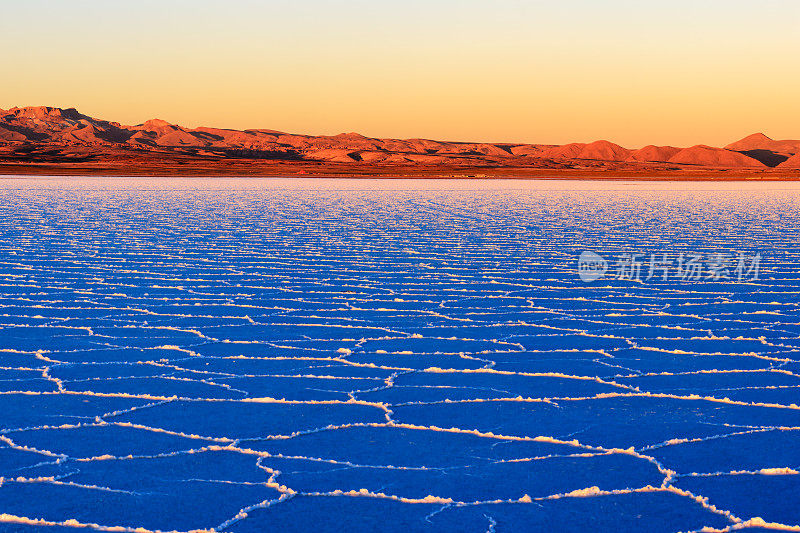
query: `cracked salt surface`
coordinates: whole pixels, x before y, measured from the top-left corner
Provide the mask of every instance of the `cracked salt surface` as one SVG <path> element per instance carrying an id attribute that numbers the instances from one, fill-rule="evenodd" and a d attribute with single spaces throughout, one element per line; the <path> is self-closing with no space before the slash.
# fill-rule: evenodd
<path id="1" fill-rule="evenodd" d="M 800 185 L 772 184 L 291 180 L 14 178 L 0 180 L 0 531 L 310 531 L 709 531 L 800 530 L 800 274 L 798 264 Z M 748 283 L 603 280 L 586 285 L 577 277 L 576 258 L 585 249 L 616 252 L 762 252 L 762 279 Z"/>

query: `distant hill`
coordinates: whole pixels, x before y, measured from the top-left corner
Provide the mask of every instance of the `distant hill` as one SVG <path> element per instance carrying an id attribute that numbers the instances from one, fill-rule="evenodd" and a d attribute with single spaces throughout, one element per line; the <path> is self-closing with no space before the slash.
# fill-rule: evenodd
<path id="1" fill-rule="evenodd" d="M 650 145 L 633 151 L 606 140 L 561 145 L 543 144 L 455 142 L 424 139 L 392 139 L 372 138 L 356 133 L 346 133 L 330 136 L 312 136 L 265 129 L 232 130 L 209 127 L 187 128 L 158 119 L 131 126 L 90 117 L 76 110 L 51 107 L 24 107 L 0 111 L 0 162 L 46 162 L 144 160 L 178 160 L 187 165 L 194 161 L 259 160 L 331 163 L 358 166 L 447 166 L 457 168 L 492 168 L 519 167 L 565 169 L 627 170 L 712 168 L 719 169 L 738 169 L 799 168 L 800 141 L 775 141 L 761 133 L 751 135 L 722 148 L 699 145 L 688 148 Z"/>
<path id="2" fill-rule="evenodd" d="M 778 165 L 778 168 L 793 169 L 800 169 L 800 152 L 792 156 Z"/>
<path id="3" fill-rule="evenodd" d="M 769 150 L 777 153 L 790 154 L 794 154 L 800 152 L 800 140 L 774 140 L 762 133 L 755 133 L 728 145 L 724 148 L 731 150 L 742 152 L 752 150 Z"/>
<path id="4" fill-rule="evenodd" d="M 729 150 L 737 151 L 754 158 L 771 167 L 784 167 L 783 163 L 796 154 L 800 152 L 800 140 L 774 140 L 762 133 L 755 133 L 724 147 Z"/>
<path id="5" fill-rule="evenodd" d="M 765 167 L 765 164 L 757 160 L 742 153 L 721 148 L 717 148 L 703 145 L 698 145 L 692 147 L 683 149 L 670 158 L 669 162 L 686 165 L 703 166 L 737 168 L 752 168 Z"/>
<path id="6" fill-rule="evenodd" d="M 682 150 L 677 147 L 648 145 L 640 149 L 631 152 L 628 159 L 632 161 L 645 162 L 667 162 L 674 156 Z"/>

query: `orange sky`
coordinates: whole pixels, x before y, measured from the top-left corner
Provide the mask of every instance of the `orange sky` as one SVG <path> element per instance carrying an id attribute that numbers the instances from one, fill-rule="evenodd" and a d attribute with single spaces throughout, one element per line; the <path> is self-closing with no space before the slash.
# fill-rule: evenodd
<path id="1" fill-rule="evenodd" d="M 74 107 L 92 116 L 133 124 L 155 117 L 189 126 L 208 125 L 238 128 L 268 128 L 319 135 L 355 130 L 370 136 L 557 143 L 608 139 L 633 148 L 646 144 L 725 144 L 759 130 L 775 138 L 800 138 L 800 72 L 796 67 L 800 41 L 800 3 L 793 0 L 713 1 L 635 2 L 631 0 L 568 0 L 549 2 L 514 0 L 299 1 L 141 1 L 130 3 L 81 0 L 70 2 L 28 0 L 3 7 L 0 17 L 0 66 L 3 72 L 0 106 L 47 105 Z"/>

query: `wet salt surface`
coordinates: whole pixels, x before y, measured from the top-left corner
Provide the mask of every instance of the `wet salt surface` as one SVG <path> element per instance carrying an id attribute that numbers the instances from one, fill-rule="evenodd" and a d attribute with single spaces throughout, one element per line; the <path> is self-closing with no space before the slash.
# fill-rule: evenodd
<path id="1" fill-rule="evenodd" d="M 418 181 L 9 178 L 0 183 L 0 530 L 19 531 L 120 527 L 124 530 L 314 531 L 682 531 L 781 528 L 800 524 L 800 321 L 798 261 L 800 185 L 780 183 L 745 184 L 510 181 Z M 761 279 L 750 283 L 604 280 L 584 284 L 577 275 L 577 256 L 582 252 L 761 252 Z"/>

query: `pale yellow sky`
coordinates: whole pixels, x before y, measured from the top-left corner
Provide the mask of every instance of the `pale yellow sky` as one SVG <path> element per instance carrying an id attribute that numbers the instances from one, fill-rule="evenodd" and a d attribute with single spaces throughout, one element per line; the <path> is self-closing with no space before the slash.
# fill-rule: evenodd
<path id="1" fill-rule="evenodd" d="M 370 136 L 551 143 L 608 139 L 633 148 L 646 144 L 725 144 L 759 130 L 775 138 L 800 138 L 800 72 L 796 67 L 800 41 L 800 3 L 792 0 L 635 2 L 630 0 L 544 2 L 516 0 L 482 2 L 470 0 L 336 1 L 140 1 L 132 4 L 94 0 L 67 2 L 28 0 L 3 7 L 0 19 L 0 67 L 3 73 L 0 107 L 39 105 L 74 107 L 89 115 L 130 124 L 156 117 L 189 126 L 208 125 L 237 128 L 267 128 L 324 135 L 354 130 Z"/>

